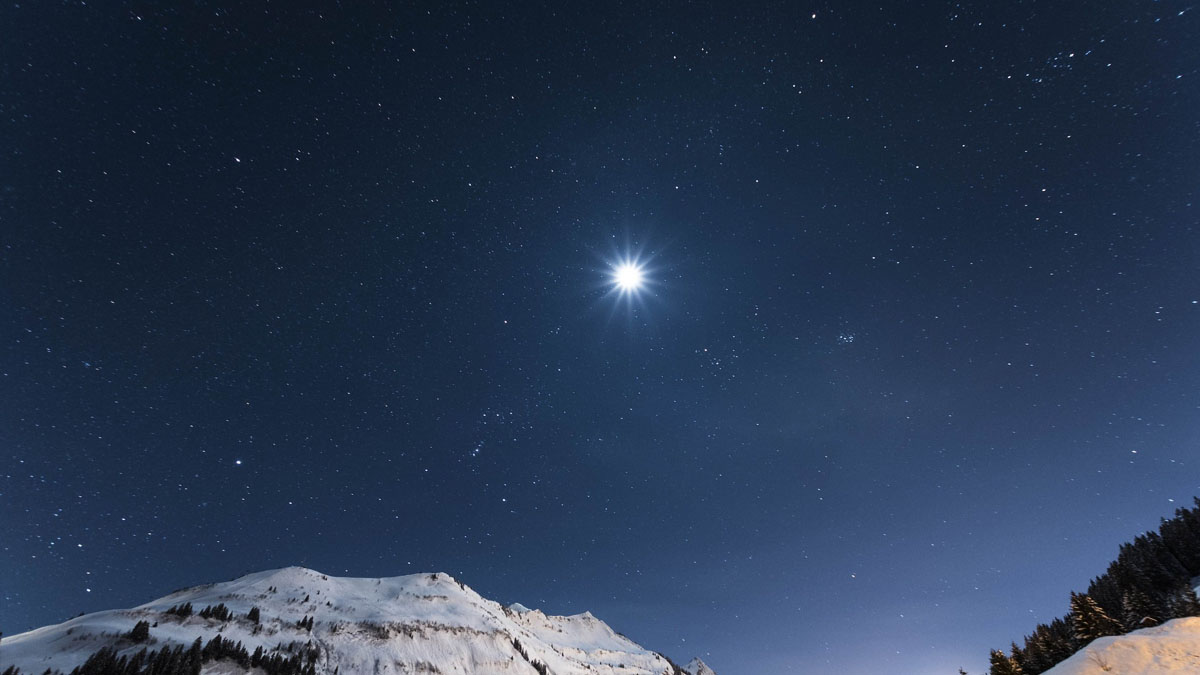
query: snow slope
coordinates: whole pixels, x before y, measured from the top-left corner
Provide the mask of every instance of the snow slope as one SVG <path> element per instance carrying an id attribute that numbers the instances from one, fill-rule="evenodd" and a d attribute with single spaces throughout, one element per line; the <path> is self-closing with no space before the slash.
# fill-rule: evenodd
<path id="1" fill-rule="evenodd" d="M 1146 675 L 1166 673 L 1200 673 L 1200 616 L 1172 620 L 1163 625 L 1139 630 L 1120 636 L 1096 639 L 1074 655 L 1047 671 L 1047 675 L 1103 675 L 1107 673 L 1119 673 L 1123 675 Z"/>
<path id="2" fill-rule="evenodd" d="M 47 668 L 68 672 L 102 647 L 113 646 L 123 654 L 175 645 L 189 646 L 198 636 L 206 642 L 216 635 L 242 643 L 251 653 L 260 645 L 265 651 L 288 655 L 288 643 L 319 647 L 318 673 L 400 673 L 423 672 L 535 675 L 534 661 L 542 663 L 555 675 L 664 675 L 712 673 L 698 659 L 679 671 L 663 656 L 639 646 L 587 612 L 572 616 L 550 616 L 517 604 L 507 608 L 485 598 L 446 574 L 425 574 L 386 578 L 337 578 L 297 566 L 251 574 L 232 581 L 188 588 L 132 609 L 97 612 L 0 640 L 0 671 L 14 664 L 26 675 L 43 673 Z M 223 603 L 235 616 L 228 621 L 170 615 L 165 610 L 189 602 L 196 611 Z M 150 642 L 138 645 L 123 637 L 140 620 L 151 622 Z M 232 673 L 229 662 L 206 664 L 204 673 Z M 256 625 L 246 617 L 252 607 L 260 608 L 261 622 Z M 296 624 L 308 615 L 314 618 L 312 632 Z"/>

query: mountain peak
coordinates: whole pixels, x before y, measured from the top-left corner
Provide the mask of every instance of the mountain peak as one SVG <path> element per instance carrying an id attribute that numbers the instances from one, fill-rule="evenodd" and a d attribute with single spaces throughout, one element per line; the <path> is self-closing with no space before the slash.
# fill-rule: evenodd
<path id="1" fill-rule="evenodd" d="M 507 607 L 484 598 L 446 573 L 415 574 L 386 578 L 334 577 L 309 568 L 295 566 L 247 574 L 227 582 L 189 587 L 131 609 L 102 611 L 3 639 L 4 666 L 15 665 L 25 675 L 55 670 L 69 672 L 101 649 L 111 648 L 120 656 L 131 656 L 143 648 L 154 650 L 187 649 L 199 636 L 206 645 L 221 635 L 217 649 L 204 648 L 205 660 L 240 660 L 237 650 L 252 652 L 261 647 L 265 658 L 298 659 L 319 673 L 376 671 L 401 673 L 414 671 L 520 673 L 546 669 L 557 674 L 668 675 L 674 671 L 668 659 L 619 634 L 589 612 L 568 616 L 551 616 L 516 603 Z M 133 629 L 143 622 L 150 627 L 148 637 Z M 712 671 L 701 663 L 702 670 L 688 670 L 693 675 L 709 675 Z"/>

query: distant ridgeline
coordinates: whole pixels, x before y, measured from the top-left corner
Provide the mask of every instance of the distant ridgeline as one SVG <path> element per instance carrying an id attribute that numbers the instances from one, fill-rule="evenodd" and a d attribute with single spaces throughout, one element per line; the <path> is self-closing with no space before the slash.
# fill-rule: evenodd
<path id="1" fill-rule="evenodd" d="M 1105 573 L 1091 581 L 1086 593 L 1070 593 L 1070 613 L 1047 624 L 1038 624 L 1032 634 L 1025 637 L 1023 648 L 1013 642 L 1009 655 L 997 649 L 991 652 L 991 675 L 1036 675 L 1049 669 L 1099 637 L 1120 635 L 1177 618 L 1200 615 L 1200 603 L 1192 585 L 1192 579 L 1200 574 L 1200 498 L 1196 498 L 1194 508 L 1177 510 L 1173 518 L 1163 521 L 1157 533 L 1148 532 L 1121 546 L 1117 560 L 1111 563 Z"/>

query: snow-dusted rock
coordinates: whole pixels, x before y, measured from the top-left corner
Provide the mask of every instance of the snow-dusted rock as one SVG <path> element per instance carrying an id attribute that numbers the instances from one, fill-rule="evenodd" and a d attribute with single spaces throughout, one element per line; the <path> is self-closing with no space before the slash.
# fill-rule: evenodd
<path id="1" fill-rule="evenodd" d="M 506 607 L 487 599 L 447 574 L 424 574 L 387 578 L 338 578 L 297 566 L 251 574 L 232 581 L 188 588 L 132 609 L 98 612 L 0 640 L 0 670 L 15 664 L 24 675 L 41 675 L 47 668 L 68 672 L 104 646 L 128 655 L 145 648 L 189 646 L 199 637 L 206 643 L 217 635 L 240 643 L 251 653 L 257 648 L 287 656 L 304 647 L 318 656 L 317 673 L 408 673 L 412 672 L 536 674 L 535 663 L 558 675 L 674 675 L 670 661 L 620 635 L 590 613 L 556 617 L 516 604 Z M 166 611 L 189 602 L 197 613 L 208 606 L 226 605 L 233 617 L 225 621 L 191 616 L 183 618 Z M 151 623 L 149 642 L 139 645 L 124 637 L 139 620 Z M 205 663 L 205 674 L 242 672 L 229 661 Z M 691 675 L 713 672 L 697 660 L 702 670 L 689 666 Z M 261 616 L 257 625 L 246 616 L 256 606 Z M 312 616 L 311 631 L 299 624 Z"/>

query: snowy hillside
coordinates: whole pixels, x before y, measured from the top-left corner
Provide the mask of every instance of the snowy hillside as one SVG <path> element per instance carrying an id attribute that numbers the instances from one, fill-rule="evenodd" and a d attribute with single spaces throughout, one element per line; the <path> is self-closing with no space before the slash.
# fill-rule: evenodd
<path id="1" fill-rule="evenodd" d="M 376 579 L 331 577 L 309 569 L 294 567 L 251 574 L 229 582 L 188 588 L 132 609 L 97 612 L 0 640 L 0 671 L 15 665 L 24 675 L 39 675 L 49 668 L 68 673 L 101 648 L 110 647 L 128 657 L 145 650 L 191 649 L 197 638 L 207 645 L 217 634 L 252 653 L 261 647 L 262 660 L 276 654 L 276 664 L 287 659 L 312 665 L 315 673 L 450 673 L 636 675 L 707 675 L 713 672 L 697 659 L 685 669 L 623 637 L 588 612 L 572 616 L 549 616 L 516 604 L 506 607 L 486 599 L 446 574 L 428 574 Z M 237 664 L 232 656 L 218 657 L 206 653 L 202 673 L 272 672 Z M 148 637 L 130 633 L 141 620 L 150 624 Z"/>
<path id="2" fill-rule="evenodd" d="M 1200 617 L 1174 619 L 1164 625 L 1140 630 L 1120 636 L 1099 638 L 1072 656 L 1046 672 L 1046 675 L 1103 675 L 1107 673 L 1119 673 L 1123 675 L 1146 675 L 1168 673 L 1200 673 Z"/>

